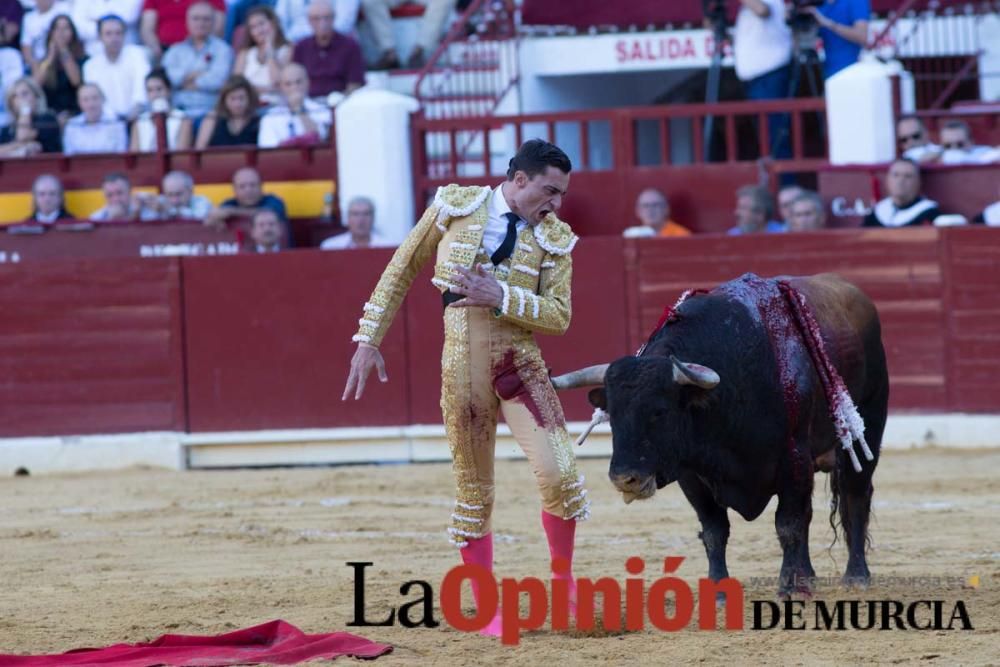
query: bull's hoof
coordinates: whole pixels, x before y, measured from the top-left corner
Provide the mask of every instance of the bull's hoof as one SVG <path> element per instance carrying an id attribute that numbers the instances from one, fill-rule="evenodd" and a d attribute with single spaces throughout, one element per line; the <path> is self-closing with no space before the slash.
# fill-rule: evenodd
<path id="1" fill-rule="evenodd" d="M 808 571 L 804 570 L 786 575 L 782 575 L 781 584 L 778 590 L 778 599 L 787 600 L 795 597 L 807 599 L 811 599 L 813 592 L 813 586 L 815 575 L 811 567 Z"/>

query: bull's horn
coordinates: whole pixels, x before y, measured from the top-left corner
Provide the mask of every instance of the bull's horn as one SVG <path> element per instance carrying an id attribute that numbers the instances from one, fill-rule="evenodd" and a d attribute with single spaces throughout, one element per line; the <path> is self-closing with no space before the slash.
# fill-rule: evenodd
<path id="1" fill-rule="evenodd" d="M 673 376 L 674 382 L 681 385 L 685 384 L 697 386 L 704 389 L 711 389 L 720 383 L 720 376 L 712 369 L 698 364 L 682 362 L 672 355 L 670 358 L 673 364 Z"/>
<path id="2" fill-rule="evenodd" d="M 551 378 L 551 383 L 556 390 L 561 390 L 592 386 L 600 386 L 604 384 L 604 376 L 610 364 L 601 364 L 584 368 Z"/>

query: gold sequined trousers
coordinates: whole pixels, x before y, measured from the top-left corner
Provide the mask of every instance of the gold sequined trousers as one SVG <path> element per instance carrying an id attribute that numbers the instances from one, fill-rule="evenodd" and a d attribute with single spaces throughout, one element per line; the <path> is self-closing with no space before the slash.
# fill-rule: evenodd
<path id="1" fill-rule="evenodd" d="M 494 463 L 497 420 L 500 412 L 532 466 L 545 511 L 559 517 L 583 520 L 589 515 L 589 502 L 578 472 L 562 409 L 532 334 L 498 318 L 488 308 L 445 308 L 445 340 L 442 362 L 442 390 L 441 405 L 452 456 L 456 485 L 456 501 L 449 533 L 450 541 L 460 548 L 466 545 L 466 538 L 478 538 L 491 531 L 491 516 L 494 499 Z"/>

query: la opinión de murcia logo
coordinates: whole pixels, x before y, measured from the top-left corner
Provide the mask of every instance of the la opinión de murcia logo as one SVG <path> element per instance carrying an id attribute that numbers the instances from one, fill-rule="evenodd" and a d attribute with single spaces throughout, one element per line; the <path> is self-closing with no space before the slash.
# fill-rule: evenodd
<path id="1" fill-rule="evenodd" d="M 576 619 L 571 618 L 569 580 L 562 578 L 570 570 L 567 561 L 557 558 L 553 563 L 554 578 L 547 582 L 537 578 L 503 578 L 498 582 L 490 571 L 475 565 L 459 565 L 448 571 L 441 582 L 438 603 L 445 622 L 458 631 L 477 632 L 487 626 L 499 610 L 502 620 L 502 644 L 518 645 L 522 632 L 541 629 L 548 618 L 553 631 L 577 630 L 590 631 L 596 627 L 597 596 L 601 598 L 601 625 L 605 631 L 641 631 L 647 624 L 667 633 L 689 628 L 696 622 L 699 630 L 716 630 L 721 607 L 725 630 L 743 630 L 745 609 L 744 588 L 738 579 L 728 578 L 716 582 L 706 578 L 697 580 L 697 620 L 695 622 L 696 593 L 686 581 L 675 575 L 684 557 L 665 557 L 661 576 L 647 588 L 643 574 L 646 564 L 639 556 L 626 559 L 624 585 L 612 577 L 576 579 Z M 788 599 L 783 601 L 751 600 L 753 630 L 974 630 L 964 601 L 926 600 L 863 600 L 809 601 Z M 399 586 L 399 595 L 409 599 L 398 607 L 380 611 L 381 618 L 373 621 L 367 612 L 365 571 L 373 562 L 347 562 L 354 571 L 354 613 L 348 627 L 393 626 L 435 628 L 441 624 L 434 614 L 435 591 L 429 582 L 417 579 L 406 581 Z M 461 592 L 464 582 L 475 583 L 480 591 L 480 605 L 472 615 L 466 615 L 461 606 Z M 521 614 L 521 596 L 527 596 L 527 613 Z M 668 598 L 673 599 L 672 611 L 665 606 Z"/>

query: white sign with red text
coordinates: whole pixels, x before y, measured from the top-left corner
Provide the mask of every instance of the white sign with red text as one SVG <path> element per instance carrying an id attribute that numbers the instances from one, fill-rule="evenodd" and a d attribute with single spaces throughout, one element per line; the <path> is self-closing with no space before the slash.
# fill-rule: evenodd
<path id="1" fill-rule="evenodd" d="M 705 68 L 710 65 L 714 49 L 714 40 L 711 30 L 676 30 L 668 31 L 532 38 L 524 40 L 522 48 L 522 70 L 536 76 L 560 76 L 565 75 Z M 731 53 L 727 44 L 723 65 L 732 65 Z"/>

